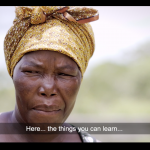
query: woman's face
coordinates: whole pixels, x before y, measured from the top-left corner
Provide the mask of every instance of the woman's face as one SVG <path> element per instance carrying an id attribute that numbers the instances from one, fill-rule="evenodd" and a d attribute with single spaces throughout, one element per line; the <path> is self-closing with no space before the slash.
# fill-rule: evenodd
<path id="1" fill-rule="evenodd" d="M 13 81 L 15 86 L 16 94 L 16 99 L 15 116 L 18 121 L 24 123 L 63 123 L 67 118 L 71 112 L 74 106 L 77 94 L 80 86 L 81 80 L 81 73 L 76 63 L 72 59 L 67 56 L 57 52 L 51 51 L 36 51 L 25 54 L 22 58 L 17 64 L 14 70 Z"/>

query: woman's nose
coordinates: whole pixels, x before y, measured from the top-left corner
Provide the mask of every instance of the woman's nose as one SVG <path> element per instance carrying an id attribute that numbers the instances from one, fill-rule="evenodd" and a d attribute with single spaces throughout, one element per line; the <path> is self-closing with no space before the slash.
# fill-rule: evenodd
<path id="1" fill-rule="evenodd" d="M 52 96 L 57 95 L 56 87 L 54 78 L 52 77 L 44 79 L 43 80 L 40 86 L 39 91 L 40 97 L 41 95 L 44 96 L 48 97 Z"/>

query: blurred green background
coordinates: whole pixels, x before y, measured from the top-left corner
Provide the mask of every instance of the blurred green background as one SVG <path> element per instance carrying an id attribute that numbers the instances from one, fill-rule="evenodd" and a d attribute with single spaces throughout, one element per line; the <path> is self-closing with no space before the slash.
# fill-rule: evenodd
<path id="1" fill-rule="evenodd" d="M 77 98 L 76 104 L 72 113 L 67 120 L 69 122 L 98 122 L 96 123 L 109 122 L 113 123 L 116 122 L 127 122 L 131 123 L 140 122 L 150 122 L 149 116 L 150 112 L 150 56 L 150 40 L 138 46 L 134 51 L 125 53 L 120 56 L 120 62 L 107 61 L 97 65 L 93 68 L 90 71 L 84 78 Z M 13 83 L 7 72 L 1 70 L 0 75 L 0 84 L 1 82 L 0 91 L 0 111 L 3 112 L 9 111 L 14 109 L 15 101 L 15 92 L 14 88 Z M 150 142 L 150 135 L 94 135 L 98 140 L 105 142 L 115 142 L 120 141 L 125 142 L 143 142 Z"/>

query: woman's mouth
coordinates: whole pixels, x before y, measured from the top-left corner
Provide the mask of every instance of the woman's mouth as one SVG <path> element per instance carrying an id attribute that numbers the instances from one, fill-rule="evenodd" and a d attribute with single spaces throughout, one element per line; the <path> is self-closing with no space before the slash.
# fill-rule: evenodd
<path id="1" fill-rule="evenodd" d="M 60 107 L 56 105 L 52 105 L 40 104 L 41 105 L 37 105 L 33 107 L 33 109 L 40 112 L 40 111 L 43 112 L 52 113 L 56 113 L 60 111 L 61 111 Z"/>

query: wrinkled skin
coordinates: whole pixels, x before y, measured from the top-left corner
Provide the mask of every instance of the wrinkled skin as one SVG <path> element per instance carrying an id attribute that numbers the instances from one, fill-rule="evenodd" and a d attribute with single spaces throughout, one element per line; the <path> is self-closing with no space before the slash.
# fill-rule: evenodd
<path id="1" fill-rule="evenodd" d="M 17 121 L 21 122 L 30 123 L 61 123 L 65 121 L 69 115 L 73 108 L 80 85 L 81 81 L 81 74 L 79 69 L 76 63 L 70 58 L 60 53 L 51 51 L 39 51 L 26 54 L 16 66 L 14 70 L 13 78 L 14 86 L 15 84 L 16 94 L 17 106 L 15 110 L 15 114 Z M 46 108 L 35 108 L 39 105 L 42 105 L 45 104 L 45 106 L 40 106 Z M 40 109 L 45 109 L 45 111 L 40 111 Z"/>
<path id="2" fill-rule="evenodd" d="M 1 115 L 9 117 L 9 122 L 30 123 L 64 123 L 67 118 L 71 112 L 74 106 L 76 99 L 77 94 L 81 83 L 81 74 L 80 70 L 77 65 L 72 59 L 67 56 L 57 52 L 51 51 L 36 51 L 25 54 L 15 67 L 13 75 L 13 80 L 15 88 L 16 94 L 16 103 L 15 110 L 11 113 L 6 114 L 8 115 Z M 39 141 L 41 140 L 36 140 Z"/>

